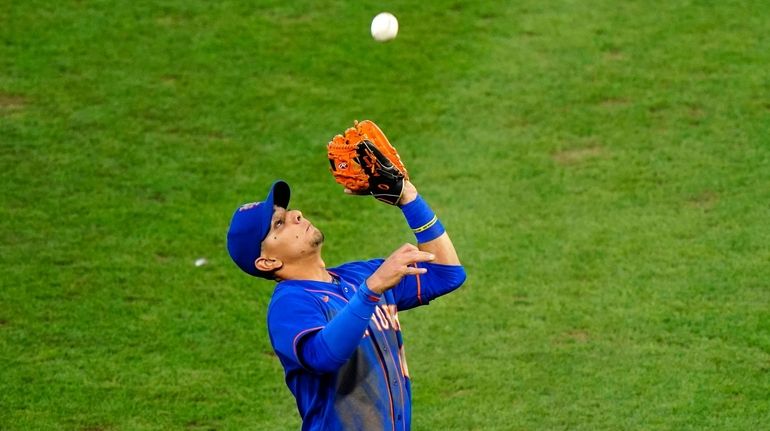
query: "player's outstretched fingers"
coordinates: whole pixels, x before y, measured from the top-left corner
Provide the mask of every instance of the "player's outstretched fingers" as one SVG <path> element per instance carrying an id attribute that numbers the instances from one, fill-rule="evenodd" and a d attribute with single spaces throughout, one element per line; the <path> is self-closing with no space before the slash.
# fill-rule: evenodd
<path id="1" fill-rule="evenodd" d="M 405 243 L 394 252 L 394 255 L 399 255 L 408 256 L 409 258 L 413 258 L 417 261 L 424 261 L 431 260 L 435 257 L 431 253 L 422 251 L 415 245 L 411 243 Z"/>
<path id="2" fill-rule="evenodd" d="M 412 266 L 408 266 L 405 271 L 405 275 L 418 275 L 427 273 L 427 268 L 421 267 Z"/>
<path id="3" fill-rule="evenodd" d="M 423 251 L 417 250 L 407 252 L 406 256 L 408 260 L 408 264 L 411 264 L 419 262 L 429 262 L 435 260 L 435 255 L 431 253 Z"/>
<path id="4" fill-rule="evenodd" d="M 409 251 L 414 251 L 419 250 L 418 247 L 413 244 L 409 243 L 405 243 L 397 249 L 396 252 Z"/>
<path id="5" fill-rule="evenodd" d="M 419 262 L 427 262 L 436 259 L 433 254 L 419 250 L 414 244 L 406 243 L 393 252 L 367 280 L 367 285 L 373 292 L 380 293 L 395 286 L 404 276 L 411 275 L 422 274 L 426 272 L 426 268 L 419 268 L 413 265 Z"/>

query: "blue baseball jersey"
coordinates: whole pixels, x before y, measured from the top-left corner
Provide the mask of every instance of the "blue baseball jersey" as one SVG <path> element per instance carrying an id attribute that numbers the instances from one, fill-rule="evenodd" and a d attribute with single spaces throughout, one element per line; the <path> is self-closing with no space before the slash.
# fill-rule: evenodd
<path id="1" fill-rule="evenodd" d="M 328 270 L 338 279 L 334 283 L 300 280 L 287 280 L 277 284 L 268 308 L 267 321 L 271 343 L 284 369 L 286 383 L 296 400 L 298 409 L 303 422 L 302 430 L 376 430 L 405 431 L 410 429 L 411 417 L 411 391 L 409 373 L 405 356 L 398 312 L 426 304 L 431 300 L 459 287 L 466 280 L 463 266 L 422 263 L 418 265 L 429 269 L 426 274 L 404 277 L 398 285 L 384 293 L 375 306 L 367 327 L 361 334 L 350 334 L 361 339 L 351 356 L 337 369 L 331 372 L 322 372 L 309 368 L 302 356 L 302 343 L 309 336 L 321 330 L 345 307 L 368 277 L 383 263 L 382 259 L 348 263 Z"/>

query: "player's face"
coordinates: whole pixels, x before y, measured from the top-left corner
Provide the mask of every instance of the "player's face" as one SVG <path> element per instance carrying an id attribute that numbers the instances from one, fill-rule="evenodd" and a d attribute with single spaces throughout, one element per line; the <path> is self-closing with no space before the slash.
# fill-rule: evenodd
<path id="1" fill-rule="evenodd" d="M 303 257 L 310 254 L 316 254 L 324 240 L 323 234 L 309 220 L 305 219 L 299 210 L 289 210 L 276 206 L 271 223 L 271 229 L 262 244 L 263 253 L 285 261 Z"/>

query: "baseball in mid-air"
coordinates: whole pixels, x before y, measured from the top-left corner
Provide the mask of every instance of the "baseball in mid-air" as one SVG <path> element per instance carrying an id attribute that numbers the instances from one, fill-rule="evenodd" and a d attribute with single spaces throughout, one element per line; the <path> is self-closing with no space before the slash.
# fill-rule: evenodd
<path id="1" fill-rule="evenodd" d="M 382 12 L 375 16 L 371 24 L 371 34 L 374 39 L 379 42 L 385 42 L 394 39 L 398 32 L 398 21 L 393 14 L 386 12 Z"/>

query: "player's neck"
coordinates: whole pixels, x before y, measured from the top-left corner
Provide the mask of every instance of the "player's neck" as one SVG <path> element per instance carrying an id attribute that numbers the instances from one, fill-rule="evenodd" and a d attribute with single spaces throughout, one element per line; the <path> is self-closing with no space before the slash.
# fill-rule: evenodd
<path id="1" fill-rule="evenodd" d="M 280 272 L 281 279 L 286 280 L 309 280 L 327 282 L 331 282 L 331 277 L 326 268 L 325 264 L 321 258 L 320 253 L 318 255 L 294 262 L 285 266 Z"/>

